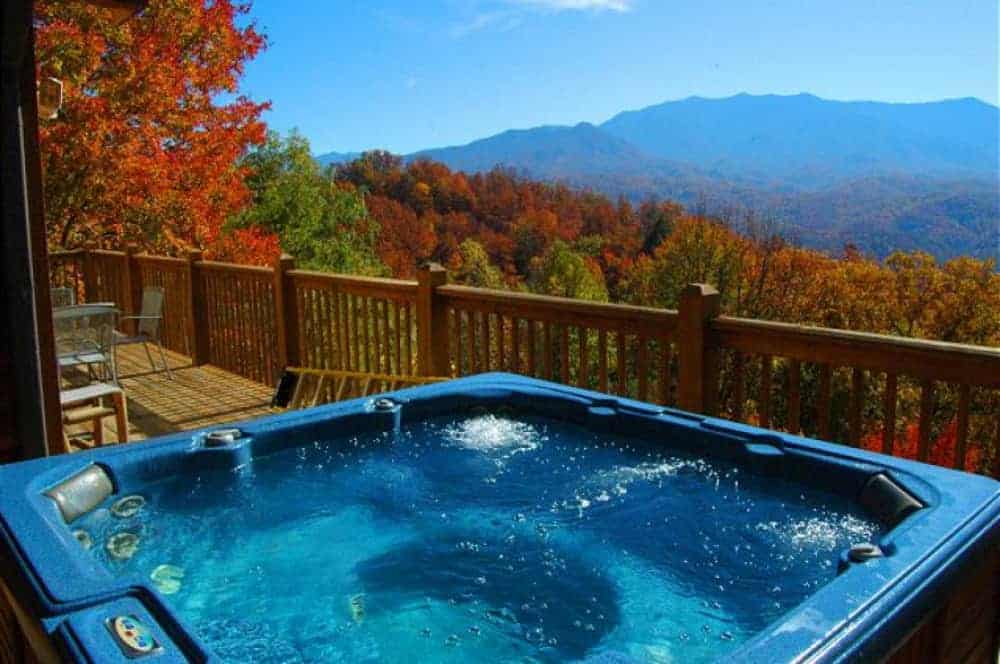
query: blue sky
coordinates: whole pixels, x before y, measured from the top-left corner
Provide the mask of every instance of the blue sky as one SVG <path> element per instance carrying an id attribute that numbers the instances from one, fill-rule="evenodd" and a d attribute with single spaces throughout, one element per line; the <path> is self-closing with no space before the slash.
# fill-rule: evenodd
<path id="1" fill-rule="evenodd" d="M 998 104 L 998 3 L 994 0 L 714 0 L 436 0 L 279 2 L 255 0 L 251 16 L 269 37 L 269 48 L 247 67 L 242 89 L 256 99 L 271 99 L 274 108 L 266 116 L 269 126 L 284 132 L 296 126 L 311 142 L 315 152 L 350 151 L 381 147 L 400 152 L 463 143 L 511 128 L 604 121 L 618 112 L 689 96 L 721 97 L 741 92 L 789 94 L 810 92 L 826 98 L 919 101 L 972 96 Z"/>

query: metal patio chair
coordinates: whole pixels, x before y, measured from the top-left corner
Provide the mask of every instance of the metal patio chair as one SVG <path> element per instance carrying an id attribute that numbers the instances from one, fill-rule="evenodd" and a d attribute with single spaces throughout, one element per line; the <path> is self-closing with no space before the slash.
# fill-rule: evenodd
<path id="1" fill-rule="evenodd" d="M 53 312 L 54 329 L 56 338 L 57 361 L 60 372 L 68 368 L 82 366 L 86 368 L 91 379 L 95 378 L 95 367 L 99 370 L 96 374 L 99 379 L 118 384 L 117 372 L 112 343 L 118 315 L 117 308 L 104 304 L 84 304 L 62 307 Z"/>
<path id="2" fill-rule="evenodd" d="M 152 343 L 156 345 L 164 368 L 169 378 L 173 380 L 173 374 L 165 355 L 161 339 L 161 332 L 163 317 L 162 313 L 165 296 L 163 287 L 151 286 L 143 289 L 142 296 L 141 310 L 139 315 L 121 317 L 120 321 L 132 320 L 136 321 L 136 334 L 130 335 L 116 331 L 114 335 L 113 344 L 116 354 L 118 346 L 138 343 L 142 344 L 151 367 L 155 371 L 156 367 L 149 349 L 148 344 Z"/>

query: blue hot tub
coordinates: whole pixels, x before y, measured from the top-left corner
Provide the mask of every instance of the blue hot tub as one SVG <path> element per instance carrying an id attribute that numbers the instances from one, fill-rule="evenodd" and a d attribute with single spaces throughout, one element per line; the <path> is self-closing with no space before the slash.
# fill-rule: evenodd
<path id="1" fill-rule="evenodd" d="M 988 479 L 521 377 L 490 374 L 246 422 L 228 431 L 198 432 L 0 468 L 0 550 L 4 594 L 39 656 L 79 662 L 533 661 L 868 661 L 888 656 L 952 597 L 970 570 L 988 568 L 1000 539 L 1000 485 Z M 987 634 L 993 627 L 981 608 L 955 614 Z M 969 653 L 983 655 L 982 642 L 969 642 Z"/>

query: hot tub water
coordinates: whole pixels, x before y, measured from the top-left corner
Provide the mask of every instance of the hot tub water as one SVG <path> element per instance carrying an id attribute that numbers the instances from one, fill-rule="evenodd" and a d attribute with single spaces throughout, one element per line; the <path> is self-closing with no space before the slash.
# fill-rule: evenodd
<path id="1" fill-rule="evenodd" d="M 89 551 L 117 575 L 135 575 L 158 584 L 166 600 L 219 656 L 232 662 L 399 661 L 575 661 L 604 656 L 655 662 L 712 660 L 737 647 L 836 575 L 838 554 L 853 544 L 878 540 L 878 527 L 844 499 L 797 484 L 754 476 L 731 464 L 653 450 L 628 437 L 594 433 L 554 420 L 489 412 L 438 418 L 406 426 L 398 433 L 318 440 L 255 459 L 250 467 L 174 477 L 143 488 L 144 503 L 136 513 L 112 514 L 107 504 L 73 524 L 94 542 Z M 107 542 L 136 541 L 130 556 L 112 555 Z"/>

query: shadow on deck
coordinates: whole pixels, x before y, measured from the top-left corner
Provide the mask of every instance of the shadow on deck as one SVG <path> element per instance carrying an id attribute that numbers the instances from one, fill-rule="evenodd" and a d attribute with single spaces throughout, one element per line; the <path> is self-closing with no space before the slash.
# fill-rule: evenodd
<path id="1" fill-rule="evenodd" d="M 151 348 L 157 369 L 153 371 L 140 344 L 120 347 L 118 357 L 120 382 L 126 393 L 128 412 L 130 441 L 258 417 L 272 412 L 269 405 L 272 394 L 271 388 L 210 365 L 193 366 L 189 357 L 165 350 L 173 375 L 173 380 L 162 369 L 155 348 Z M 92 446 L 92 438 L 85 425 L 70 427 L 68 433 L 74 449 L 86 449 Z M 104 418 L 105 444 L 113 444 L 117 439 L 114 418 Z"/>

